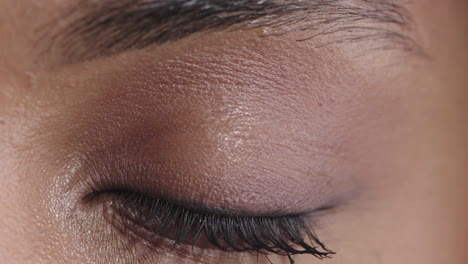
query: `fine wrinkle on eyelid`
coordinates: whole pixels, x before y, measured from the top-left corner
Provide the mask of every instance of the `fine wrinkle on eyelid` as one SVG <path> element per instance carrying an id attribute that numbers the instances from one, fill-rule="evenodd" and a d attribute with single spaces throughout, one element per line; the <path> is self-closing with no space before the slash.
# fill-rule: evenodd
<path id="1" fill-rule="evenodd" d="M 145 117 L 153 119 L 159 117 L 154 113 L 162 114 L 157 111 L 147 111 L 146 106 L 145 105 L 153 107 L 154 106 L 158 106 L 163 114 L 171 114 L 172 110 L 164 109 L 164 105 L 163 102 L 168 103 L 179 106 L 187 105 L 188 103 L 184 101 L 174 101 L 169 98 L 169 99 L 162 94 L 160 90 L 156 89 L 153 85 L 155 83 L 162 86 L 165 82 L 161 82 L 161 75 L 164 78 L 168 78 L 168 83 L 176 84 L 176 86 L 173 85 L 169 88 L 180 88 L 179 90 L 175 89 L 180 93 L 177 95 L 183 98 L 192 98 L 190 103 L 202 106 L 206 108 L 207 104 L 206 102 L 193 100 L 193 97 L 197 98 L 194 93 L 193 86 L 200 86 L 200 83 L 197 84 L 197 82 L 205 83 L 202 78 L 194 78 L 193 71 L 188 70 L 183 67 L 187 65 L 196 65 L 197 69 L 194 73 L 198 73 L 203 70 L 206 74 L 205 76 L 209 76 L 211 73 L 213 68 L 221 72 L 221 78 L 225 83 L 227 78 L 228 82 L 238 83 L 238 79 L 233 78 L 232 81 L 224 76 L 233 76 L 222 72 L 233 72 L 234 75 L 238 71 L 245 72 L 247 77 L 247 69 L 240 67 L 235 63 L 233 63 L 228 66 L 222 66 L 225 61 L 230 61 L 230 58 L 235 58 L 239 52 L 231 53 L 227 58 L 227 59 L 220 62 L 214 61 L 216 63 L 220 66 L 219 68 L 215 67 L 198 66 L 196 62 L 200 59 L 196 58 L 191 58 L 194 63 L 190 62 L 187 64 L 185 59 L 175 61 L 174 66 L 168 65 L 167 61 L 161 64 L 161 68 L 159 69 L 164 69 L 164 71 L 158 74 L 157 67 L 151 64 L 147 65 L 141 65 L 135 68 L 135 76 L 129 77 L 130 74 L 127 72 L 122 72 L 122 74 L 115 74 L 115 76 L 125 76 L 123 81 L 118 77 L 116 81 L 115 86 L 108 83 L 105 86 L 109 88 L 113 88 L 109 91 L 109 94 L 106 94 L 102 97 L 110 99 L 111 103 L 110 105 L 108 100 L 107 103 L 97 103 L 98 107 L 95 112 L 98 113 L 105 113 L 105 115 L 98 115 L 104 120 L 94 120 L 96 126 L 102 129 L 103 124 L 112 125 L 117 123 L 122 125 L 122 119 L 113 124 L 114 117 L 124 117 L 127 115 L 126 112 L 135 113 L 134 107 L 130 108 L 129 109 L 128 105 L 132 105 L 136 106 L 141 109 L 137 109 L 138 114 L 131 117 L 134 121 L 140 117 Z M 274 77 L 274 73 L 271 69 L 262 66 L 268 65 L 268 60 L 262 59 L 264 60 L 257 60 L 252 63 L 248 60 L 242 60 L 242 63 L 247 63 L 251 68 L 253 64 L 259 69 L 258 73 L 257 73 L 252 76 L 250 76 L 250 80 L 253 80 L 251 84 L 245 88 L 252 87 L 252 83 L 254 84 L 258 83 L 258 86 L 263 85 L 267 85 L 270 90 L 275 87 L 290 87 L 294 85 L 279 85 L 278 83 L 265 81 L 265 77 L 270 75 Z M 268 105 L 278 101 L 272 98 L 263 101 L 259 100 L 262 96 L 257 98 L 250 98 L 249 100 L 253 102 L 259 102 L 255 104 L 265 104 L 265 107 L 269 112 L 274 111 L 284 111 L 283 108 L 287 108 L 287 105 L 281 106 L 274 106 L 268 107 Z M 134 91 L 133 86 L 129 87 L 122 87 L 123 86 L 127 86 L 132 83 L 133 77 L 137 85 L 142 82 L 138 80 L 144 80 L 145 84 L 143 88 L 138 88 L 141 90 Z M 232 90 L 233 94 L 231 95 L 239 94 L 239 91 L 235 91 L 236 89 L 239 90 L 239 88 L 244 88 L 237 85 L 235 85 L 231 88 L 237 88 Z M 150 100 L 141 102 L 138 98 L 153 99 L 158 98 L 159 101 L 154 101 Z M 303 175 L 312 172 L 310 171 L 298 170 L 297 173 Z M 110 128 L 107 131 L 111 133 L 100 132 L 108 136 L 112 133 L 117 133 Z M 119 98 L 119 92 L 121 88 L 125 91 L 121 94 L 124 94 L 123 98 Z M 120 136 L 124 137 L 128 137 L 130 135 L 123 133 L 126 131 L 120 131 Z M 192 110 L 192 115 L 191 120 L 197 120 L 193 115 L 198 113 Z M 186 82 L 188 85 L 183 85 L 177 86 L 177 82 Z M 289 78 L 282 79 L 282 84 L 286 84 L 283 82 L 287 82 L 291 79 Z M 241 113 L 241 118 L 249 118 L 249 114 L 246 115 Z M 104 167 L 111 167 L 116 163 L 111 163 Z M 275 172 L 274 170 L 265 170 L 266 173 Z M 283 59 L 287 59 L 289 58 L 278 56 L 280 57 L 279 62 Z M 232 194 L 236 193 L 235 189 L 231 189 Z M 169 78 L 175 76 L 177 76 L 176 80 Z M 238 111 L 235 109 L 228 109 L 228 111 Z M 178 94 L 172 91 L 170 93 L 171 95 Z M 288 93 L 284 92 L 283 96 L 292 93 L 290 92 Z M 127 92 L 130 98 L 124 97 Z M 216 95 L 216 93 L 212 93 L 208 95 L 211 96 Z M 177 117 L 173 116 L 172 117 L 173 120 L 177 120 Z M 256 57 L 260 57 L 261 58 L 266 56 L 257 55 Z M 253 168 L 255 168 L 255 163 L 251 163 Z M 109 171 L 107 174 L 112 175 L 113 172 Z M 203 89 L 208 88 L 203 85 L 201 85 Z M 175 70 L 176 74 L 167 74 L 173 72 L 174 72 Z M 140 125 L 145 122 L 138 121 Z M 91 117 L 90 120 L 92 120 L 97 117 Z M 128 161 L 122 162 L 122 164 L 128 163 Z M 242 55 L 241 59 L 246 56 L 247 55 Z M 210 49 L 208 49 L 207 54 L 209 54 Z M 244 90 L 248 93 L 248 88 Z M 99 163 L 95 165 L 99 168 Z M 125 89 L 130 89 L 128 88 L 133 88 L 128 91 Z M 199 92 L 203 94 L 205 92 L 201 91 Z M 239 116 L 234 113 L 233 116 Z M 281 147 L 279 144 L 275 147 Z M 275 65 L 280 63 L 276 62 L 275 61 Z M 179 121 L 179 125 L 183 123 Z M 205 56 L 200 56 L 201 59 Z M 291 157 L 284 157 L 289 159 Z M 189 88 L 188 90 L 183 87 Z M 251 52 L 247 54 L 253 54 Z M 293 67 L 299 67 L 299 65 Z M 140 69 L 144 69 L 141 72 Z M 318 72 L 314 74 L 320 74 Z M 217 175 L 214 172 L 213 175 Z M 302 197 L 308 197 L 307 195 Z M 212 87 L 215 88 L 220 88 L 218 87 Z M 152 116 L 147 116 L 150 114 Z M 234 68 L 234 70 L 230 69 Z M 311 78 L 310 76 L 307 78 Z M 266 90 L 263 92 L 267 92 Z M 245 102 L 245 100 L 241 100 Z M 241 110 L 241 112 L 245 110 Z M 292 130 L 288 130 L 289 132 Z M 103 141 L 105 140 L 103 137 Z M 306 70 L 303 71 L 307 72 Z M 290 163 L 293 164 L 294 162 Z"/>
<path id="2" fill-rule="evenodd" d="M 90 126 L 72 124 L 80 131 L 71 136 L 82 140 L 82 131 L 92 132 L 86 138 L 89 146 L 95 145 L 94 137 L 106 142 L 106 138 L 117 134 L 124 139 L 133 137 L 124 129 L 133 124 L 137 127 L 148 126 L 147 129 L 157 131 L 160 127 L 151 127 L 155 123 L 164 124 L 165 120 L 175 120 L 179 126 L 186 121 L 198 120 L 200 112 L 197 108 L 182 108 L 194 105 L 219 107 L 215 103 L 211 104 L 210 98 L 219 98 L 217 93 L 220 89 L 229 90 L 224 97 L 233 107 L 221 111 L 221 118 L 224 113 L 239 116 L 236 112 L 241 112 L 254 106 L 262 108 L 266 112 L 280 112 L 291 108 L 290 104 L 283 102 L 279 105 L 274 104 L 294 94 L 299 86 L 294 81 L 321 83 L 314 78 L 328 68 L 328 64 L 323 66 L 320 59 L 313 60 L 314 67 L 300 70 L 300 66 L 312 64 L 298 63 L 284 69 L 271 68 L 271 65 L 282 65 L 291 60 L 298 62 L 305 60 L 299 52 L 292 58 L 274 50 L 272 56 L 268 56 L 269 50 L 265 50 L 263 54 L 246 49 L 223 52 L 221 59 L 212 53 L 212 49 L 208 48 L 195 55 L 191 54 L 174 61 L 167 60 L 157 63 L 151 57 L 144 63 L 116 72 L 112 71 L 106 74 L 106 78 L 94 86 L 106 89 L 105 93 L 99 93 L 99 100 L 80 107 L 80 120 L 69 119 L 79 123 L 90 122 Z M 112 175 L 116 173 L 110 169 L 118 163 L 127 164 L 133 161 L 123 160 L 107 162 L 116 152 L 103 149 L 106 158 L 97 157 L 92 155 L 87 158 L 96 160 L 96 168 L 103 167 L 110 170 L 104 173 L 98 169 L 92 173 L 96 178 L 100 175 Z M 316 203 L 320 203 L 318 196 L 322 193 L 314 189 L 312 195 L 302 195 L 303 201 L 298 202 L 311 205 L 311 199 Z M 177 111 L 191 112 L 191 119 L 179 119 L 171 109 L 167 109 L 168 104 L 178 106 Z M 134 168 L 126 172 L 124 167 L 122 176 L 126 176 L 141 173 L 137 166 L 143 164 L 135 161 Z M 312 170 L 298 169 L 293 171 L 299 175 L 319 174 Z M 238 196 L 242 188 L 233 188 L 228 191 L 230 196 Z M 282 170 L 265 169 L 264 173 L 271 174 Z M 287 144 L 272 146 L 273 151 L 285 146 Z M 239 97 L 242 93 L 253 95 L 251 98 Z M 316 186 L 330 185 L 320 179 L 321 184 L 315 183 Z M 298 70 L 304 75 L 309 72 L 307 79 L 297 74 Z M 148 178 L 158 172 L 152 171 L 146 173 Z M 214 68 L 219 77 L 211 78 Z M 247 105 L 244 109 L 238 105 L 240 101 Z M 184 156 L 195 152 L 180 151 Z M 256 163 L 250 162 L 252 172 L 255 168 Z M 314 130 L 321 126 L 317 123 L 313 123 Z M 242 73 L 238 79 L 233 76 L 238 72 Z M 262 195 L 258 195 L 249 200 L 255 201 Z M 266 121 L 272 119 L 264 115 L 262 119 Z M 291 156 L 283 155 L 284 159 L 291 160 Z M 213 195 L 212 200 L 219 200 L 219 196 Z M 242 118 L 250 118 L 249 114 L 243 114 Z M 258 85 L 254 92 L 248 90 L 253 87 Z M 81 176 L 87 175 L 86 171 L 80 171 Z M 126 123 L 127 119 L 140 121 Z M 88 148 L 78 150 L 90 153 Z M 93 129 L 103 129 L 93 134 Z M 225 174 L 213 172 L 212 176 Z M 224 89 L 223 85 L 229 85 L 230 89 Z M 285 70 L 293 71 L 287 76 Z M 118 144 L 118 142 L 108 142 L 105 144 Z M 285 165 L 283 175 L 288 173 Z M 243 58 L 256 58 L 252 61 Z M 318 90 L 311 93 L 316 96 Z M 255 74 L 248 75 L 249 70 Z M 278 45 L 277 50 L 284 48 Z M 202 63 L 209 61 L 208 66 Z M 205 94 L 200 99 L 199 94 Z M 116 130 L 118 123 L 120 131 Z M 287 132 L 293 132 L 290 127 Z M 306 184 L 300 184 L 306 189 Z M 193 72 L 189 67 L 194 67 Z M 296 163 L 292 160 L 289 164 Z M 309 188 L 306 193 L 311 193 Z M 272 89 L 276 92 L 271 94 Z M 321 101 L 326 104 L 326 100 Z M 167 115 L 162 117 L 157 115 Z"/>
<path id="3" fill-rule="evenodd" d="M 180 89 L 190 89 L 201 85 L 194 85 L 201 82 L 204 86 L 201 93 L 211 90 L 225 89 L 231 87 L 236 90 L 252 94 L 257 91 L 253 88 L 268 87 L 270 94 L 276 86 L 285 92 L 285 87 L 290 87 L 294 81 L 309 82 L 309 85 L 316 83 L 325 76 L 328 68 L 333 69 L 335 62 L 343 65 L 343 61 L 331 61 L 322 54 L 311 53 L 309 49 L 297 47 L 297 53 L 293 54 L 282 52 L 286 49 L 285 43 L 278 43 L 277 46 L 262 50 L 255 42 L 244 48 L 239 49 L 232 47 L 235 43 L 225 42 L 226 48 L 220 49 L 207 47 L 199 49 L 192 54 L 186 54 L 163 60 L 159 64 L 151 61 L 141 62 L 134 74 L 136 79 L 141 74 L 150 79 L 144 83 L 154 83 L 163 88 L 163 85 L 169 85 L 167 89 L 156 89 L 160 92 L 167 90 L 174 92 L 184 92 Z M 299 57 L 302 50 L 310 54 L 310 58 Z M 136 88 L 149 86 L 136 84 Z M 158 82 L 153 82 L 152 79 L 158 79 Z M 121 74 L 129 75 L 128 71 Z M 166 73 L 170 73 L 173 77 Z"/>
<path id="4" fill-rule="evenodd" d="M 135 171 L 137 171 L 136 175 L 139 175 L 143 177 L 142 180 L 143 182 L 148 181 L 147 177 L 151 176 L 151 172 L 146 173 L 141 170 L 144 168 L 150 168 L 153 166 L 147 166 L 152 163 L 146 165 L 137 159 L 138 160 L 132 161 L 127 158 L 135 156 L 134 154 L 125 152 L 121 150 L 107 150 L 111 153 L 104 152 L 103 154 L 108 157 L 110 163 L 108 164 L 103 160 L 102 155 L 98 158 L 94 155 L 89 156 L 90 160 L 97 163 L 92 166 L 85 166 L 88 167 L 95 168 L 96 172 L 89 171 L 81 172 L 82 174 L 91 176 L 96 174 L 93 178 L 98 176 L 98 178 L 103 177 L 106 175 L 115 177 L 117 172 L 123 176 L 122 180 L 126 179 L 126 175 L 135 175 Z M 251 166 L 252 166 L 251 171 L 258 169 L 258 166 L 262 163 L 252 163 Z M 264 169 L 263 173 L 278 173 L 278 171 Z M 133 137 L 123 132 L 122 137 L 141 138 L 137 136 Z M 309 173 L 311 171 L 298 171 L 298 173 L 302 175 Z M 290 175 L 292 171 L 287 171 L 285 168 L 284 175 Z M 114 170 L 117 163 L 121 165 L 120 169 Z M 121 159 L 116 160 L 117 153 L 119 153 L 118 157 L 119 156 L 123 155 Z M 213 175 L 217 175 L 221 176 L 225 173 L 212 173 Z M 235 194 L 237 187 L 229 191 Z M 109 171 L 102 171 L 102 168 L 109 168 Z M 309 204 L 311 201 L 304 201 L 304 204 Z M 288 156 L 284 157 L 290 160 L 292 156 Z M 118 178 L 114 178 L 113 181 L 119 181 Z M 135 146 L 142 146 L 138 144 L 131 144 Z M 115 142 L 111 145 L 120 145 Z M 315 196 L 315 202 L 319 202 Z M 157 172 L 153 170 L 149 170 L 155 173 Z M 319 186 L 316 182 L 314 186 Z M 213 197 L 213 199 L 218 199 L 220 198 Z M 154 147 L 154 144 L 148 144 Z M 156 148 L 161 151 L 160 147 Z M 308 197 L 306 194 L 303 198 Z M 159 174 L 163 173 L 159 170 Z M 284 189 L 285 193 L 288 189 Z M 310 189 L 306 192 L 310 193 Z M 168 140 L 164 140 L 165 143 Z M 294 162 L 290 163 L 294 165 Z M 303 183 L 301 186 L 305 186 Z M 186 151 L 183 152 L 187 153 Z"/>
<path id="5" fill-rule="evenodd" d="M 92 189 L 99 189 L 101 185 L 123 184 L 138 190 L 142 188 L 141 184 L 144 184 L 147 193 L 158 191 L 149 186 L 166 186 L 164 190 L 172 194 L 173 198 L 180 198 L 174 193 L 184 193 L 189 196 L 179 197 L 186 199 L 194 197 L 190 199 L 203 200 L 213 205 L 218 204 L 223 200 L 226 205 L 236 206 L 240 206 L 246 209 L 260 206 L 254 204 L 260 202 L 252 193 L 246 196 L 246 204 L 241 200 L 234 199 L 232 198 L 245 192 L 245 185 L 228 182 L 231 187 L 226 186 L 223 182 L 222 178 L 214 178 L 210 177 L 202 181 L 193 182 L 193 191 L 188 191 L 187 189 L 192 181 L 187 181 L 187 177 L 177 177 L 167 182 L 165 174 L 175 175 L 180 174 L 172 170 L 165 172 L 167 169 L 155 167 L 153 163 L 154 158 L 144 163 L 141 158 L 136 157 L 134 161 L 132 161 L 133 154 L 119 151 L 123 157 L 119 158 L 114 154 L 105 154 L 111 155 L 109 164 L 102 159 L 106 156 L 101 155 L 98 157 L 95 155 L 90 156 L 92 164 L 88 164 L 88 162 L 80 161 L 84 169 L 78 171 L 79 175 L 86 175 L 91 178 L 93 182 L 102 182 L 96 187 Z M 328 185 L 330 179 L 324 178 L 314 180 L 314 188 L 310 189 L 308 184 L 300 181 L 294 184 L 295 180 L 286 177 L 294 172 L 285 168 L 283 173 L 279 170 L 267 169 L 262 165 L 262 174 L 276 175 L 280 172 L 283 184 L 279 186 L 273 182 L 259 185 L 257 189 L 278 190 L 274 193 L 290 193 L 290 189 L 286 187 L 288 182 L 294 185 L 298 185 L 305 188 L 303 189 L 295 187 L 296 192 L 307 193 L 310 195 L 303 195 L 299 200 L 294 193 L 290 194 L 296 197 L 293 203 L 288 205 L 288 210 L 295 208 L 303 208 L 302 211 L 313 206 L 319 206 L 323 199 L 327 200 L 328 196 L 320 197 L 320 193 L 325 194 L 329 191 L 330 185 L 326 189 L 323 184 Z M 262 197 L 262 204 L 265 203 L 265 207 L 261 210 L 267 210 L 276 199 L 269 193 L 265 193 Z M 195 187 L 206 182 L 212 186 L 211 191 L 200 197 L 200 193 L 196 192 L 202 187 Z M 259 169 L 259 163 L 255 163 L 250 170 L 251 174 L 255 171 Z M 189 175 L 197 174 L 198 169 L 193 166 L 193 170 L 189 171 Z M 307 175 L 310 171 L 299 172 L 299 175 Z M 223 191 L 224 194 L 222 199 L 219 198 L 219 191 Z M 222 176 L 223 172 L 217 173 L 216 170 L 212 174 Z M 238 178 L 244 178 L 240 173 L 236 172 Z M 154 174 L 159 176 L 158 178 L 150 177 Z M 250 184 L 249 189 L 256 188 Z M 220 186 L 215 182 L 222 181 Z M 286 200 L 291 201 L 288 197 Z"/>

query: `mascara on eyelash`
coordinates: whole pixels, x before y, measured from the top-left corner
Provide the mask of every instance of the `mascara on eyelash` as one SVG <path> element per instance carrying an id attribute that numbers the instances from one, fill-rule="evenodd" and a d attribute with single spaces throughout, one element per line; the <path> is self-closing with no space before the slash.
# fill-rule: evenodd
<path id="1" fill-rule="evenodd" d="M 303 216 L 231 216 L 211 213 L 190 209 L 156 198 L 146 196 L 132 192 L 119 191 L 112 194 L 114 198 L 112 208 L 117 214 L 130 220 L 137 225 L 150 233 L 145 239 L 151 240 L 159 236 L 173 239 L 173 246 L 188 244 L 195 246 L 202 235 L 212 245 L 224 251 L 247 252 L 252 252 L 266 255 L 273 254 L 287 256 L 291 264 L 295 262 L 292 256 L 300 254 L 310 254 L 320 259 L 329 258 L 335 253 L 327 248 L 319 239 L 306 222 Z"/>

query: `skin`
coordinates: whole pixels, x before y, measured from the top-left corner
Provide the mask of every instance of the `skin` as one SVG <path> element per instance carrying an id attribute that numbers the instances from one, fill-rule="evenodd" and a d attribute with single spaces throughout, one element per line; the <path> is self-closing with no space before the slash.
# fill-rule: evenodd
<path id="1" fill-rule="evenodd" d="M 37 25 L 43 25 L 72 1 L 25 1 L 2 0 L 0 14 L 0 100 L 0 263 L 224 263 L 257 263 L 256 255 L 224 253 L 207 246 L 192 253 L 185 247 L 175 249 L 165 245 L 156 249 L 119 231 L 107 221 L 100 210 L 103 205 L 83 204 L 81 197 L 111 181 L 149 192 L 159 185 L 158 195 L 183 200 L 195 200 L 208 206 L 237 209 L 238 213 L 303 212 L 331 204 L 333 208 L 311 218 L 318 236 L 337 254 L 326 263 L 464 263 L 468 257 L 464 247 L 468 242 L 467 178 L 468 168 L 467 91 L 468 41 L 464 33 L 468 25 L 468 4 L 464 1 L 415 0 L 405 4 L 414 21 L 409 33 L 418 45 L 418 51 L 400 48 L 367 50 L 376 43 L 359 42 L 314 49 L 311 42 L 294 42 L 303 32 L 261 39 L 262 31 L 220 32 L 191 37 L 169 44 L 63 67 L 52 66 L 55 60 L 37 57 Z M 312 255 L 295 257 L 297 263 L 319 263 Z M 288 263 L 286 258 L 272 257 L 274 263 Z M 139 182 L 147 182 L 148 189 L 141 188 Z M 269 263 L 264 257 L 258 263 Z"/>

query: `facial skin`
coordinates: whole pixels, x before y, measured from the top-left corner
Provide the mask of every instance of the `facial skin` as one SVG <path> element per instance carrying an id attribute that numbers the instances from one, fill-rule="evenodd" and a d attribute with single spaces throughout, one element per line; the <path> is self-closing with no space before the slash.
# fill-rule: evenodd
<path id="1" fill-rule="evenodd" d="M 104 35 L 75 36 L 69 32 L 74 18 L 83 19 L 82 13 L 93 5 L 79 5 L 74 1 L 27 1 L 0 0 L 0 137 L 0 263 L 269 263 L 267 258 L 255 254 L 227 252 L 202 243 L 192 251 L 189 245 L 173 247 L 166 243 L 158 248 L 124 228 L 111 224 L 104 208 L 106 196 L 93 203 L 83 201 L 87 194 L 119 187 L 176 202 L 191 202 L 237 215 L 304 214 L 312 212 L 308 218 L 321 241 L 336 253 L 331 259 L 319 260 L 310 255 L 293 256 L 296 263 L 464 263 L 468 257 L 465 248 L 468 236 L 467 183 L 468 165 L 467 95 L 468 39 L 463 33 L 468 26 L 468 4 L 464 1 L 396 1 L 405 17 L 401 25 L 382 22 L 372 18 L 352 22 L 344 20 L 343 25 L 353 26 L 355 31 L 341 31 L 312 38 L 319 29 L 297 30 L 311 25 L 312 20 L 272 27 L 222 29 L 190 34 L 170 41 L 124 50 L 119 43 L 106 51 L 93 47 Z M 371 37 L 364 27 L 383 29 L 398 35 Z M 342 0 L 340 4 L 362 8 L 367 7 L 359 0 Z M 273 263 L 289 263 L 288 258 L 270 255 Z M 286 12 L 288 19 L 300 15 Z M 260 23 L 272 18 L 258 17 Z"/>

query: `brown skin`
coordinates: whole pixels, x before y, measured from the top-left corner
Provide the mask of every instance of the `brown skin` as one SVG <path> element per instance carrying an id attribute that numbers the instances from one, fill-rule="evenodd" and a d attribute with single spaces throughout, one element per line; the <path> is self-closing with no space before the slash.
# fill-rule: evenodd
<path id="1" fill-rule="evenodd" d="M 414 21 L 410 33 L 424 53 L 396 48 L 365 52 L 366 42 L 337 45 L 315 50 L 310 42 L 293 42 L 301 33 L 259 39 L 261 31 L 221 32 L 191 37 L 174 43 L 64 67 L 52 67 L 52 60 L 37 59 L 37 25 L 45 24 L 52 15 L 57 14 L 66 3 L 2 0 L 0 14 L 0 100 L 0 263 L 244 263 L 256 263 L 256 255 L 226 253 L 204 244 L 192 252 L 185 246 L 175 249 L 167 245 L 155 249 L 108 223 L 97 205 L 83 204 L 81 197 L 109 181 L 133 186 L 143 192 L 150 192 L 158 185 L 158 194 L 173 199 L 194 200 L 209 206 L 236 208 L 241 212 L 303 212 L 331 204 L 334 208 L 312 217 L 318 236 L 338 254 L 325 263 L 461 263 L 468 258 L 465 248 L 468 235 L 467 184 L 468 164 L 467 95 L 468 39 L 462 34 L 468 27 L 468 4 L 464 1 L 413 1 L 407 7 Z M 295 257 L 297 263 L 319 263 L 312 255 Z M 270 257 L 277 263 L 287 263 L 287 258 Z M 148 182 L 145 190 L 138 182 Z M 269 263 L 261 257 L 258 263 Z"/>

